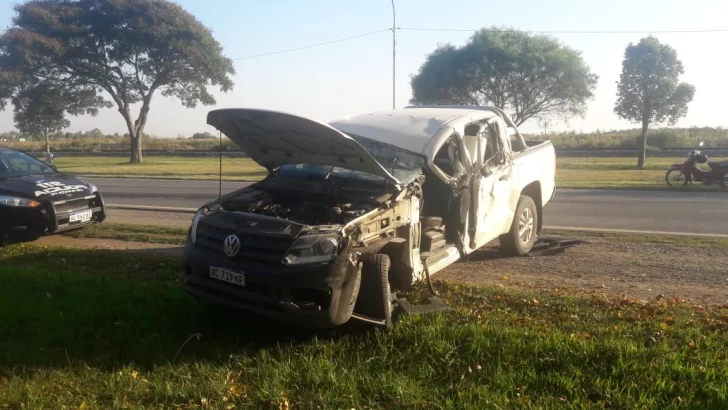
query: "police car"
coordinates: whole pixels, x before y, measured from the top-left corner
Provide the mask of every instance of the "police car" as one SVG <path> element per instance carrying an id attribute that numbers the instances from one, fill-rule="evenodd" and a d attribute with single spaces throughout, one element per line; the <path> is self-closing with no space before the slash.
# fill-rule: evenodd
<path id="1" fill-rule="evenodd" d="M 61 173 L 53 166 L 40 161 L 28 154 L 8 148 L 0 147 L 0 246 L 18 238 L 22 240 L 34 240 L 41 236 L 60 232 L 103 221 L 106 216 L 104 202 L 95 185 Z"/>

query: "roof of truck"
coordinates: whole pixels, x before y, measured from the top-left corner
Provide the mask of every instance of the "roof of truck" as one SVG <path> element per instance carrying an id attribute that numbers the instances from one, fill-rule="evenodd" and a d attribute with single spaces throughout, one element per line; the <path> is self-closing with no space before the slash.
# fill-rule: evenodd
<path id="1" fill-rule="evenodd" d="M 387 110 L 358 115 L 331 122 L 331 126 L 345 133 L 360 136 L 382 142 L 417 153 L 424 153 L 425 148 L 431 140 L 444 128 L 450 129 L 463 127 L 472 122 L 498 116 L 498 114 L 489 107 L 457 106 L 418 106 L 399 109 Z"/>

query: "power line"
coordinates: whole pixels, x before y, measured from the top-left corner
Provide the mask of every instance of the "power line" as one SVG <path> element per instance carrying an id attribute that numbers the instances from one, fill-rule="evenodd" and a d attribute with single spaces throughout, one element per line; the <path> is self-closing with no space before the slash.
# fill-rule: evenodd
<path id="1" fill-rule="evenodd" d="M 657 34 L 680 33 L 707 33 L 728 32 L 728 29 L 708 29 L 686 30 L 657 30 L 647 31 L 633 30 L 635 31 L 627 30 L 623 31 L 619 30 L 609 30 L 561 31 L 557 30 L 551 31 L 525 30 L 506 29 L 484 29 L 487 31 L 505 33 L 524 32 L 540 34 Z M 444 32 L 473 32 L 481 30 L 479 29 L 462 29 L 440 28 L 427 28 L 405 27 L 397 27 L 398 30 L 417 31 Z"/>
<path id="2" fill-rule="evenodd" d="M 637 30 L 632 31 L 628 30 L 623 31 L 615 30 L 576 30 L 572 31 L 566 30 L 528 30 L 506 29 L 485 29 L 486 31 L 502 33 L 507 33 L 524 32 L 538 34 L 659 34 L 682 33 L 727 33 L 728 29 L 708 29 L 686 30 L 655 30 L 651 31 Z M 374 35 L 393 30 L 390 28 L 379 30 L 348 37 L 333 40 L 289 49 L 237 58 L 232 61 L 240 61 L 296 51 L 347 41 Z M 464 29 L 440 28 L 396 27 L 397 30 L 408 31 L 447 32 L 475 32 L 482 29 Z"/>
<path id="3" fill-rule="evenodd" d="M 373 35 L 392 30 L 391 28 L 384 29 L 339 39 L 294 48 L 272 52 L 249 56 L 232 59 L 235 61 L 245 60 L 289 52 L 312 48 L 335 43 L 351 40 L 359 38 Z"/>

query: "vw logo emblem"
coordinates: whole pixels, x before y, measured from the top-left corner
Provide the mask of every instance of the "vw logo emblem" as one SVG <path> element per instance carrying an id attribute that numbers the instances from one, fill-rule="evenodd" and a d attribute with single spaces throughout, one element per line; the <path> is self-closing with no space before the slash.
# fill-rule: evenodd
<path id="1" fill-rule="evenodd" d="M 223 243 L 223 250 L 225 254 L 229 257 L 234 257 L 240 252 L 241 246 L 241 242 L 238 236 L 233 234 L 228 236 Z"/>

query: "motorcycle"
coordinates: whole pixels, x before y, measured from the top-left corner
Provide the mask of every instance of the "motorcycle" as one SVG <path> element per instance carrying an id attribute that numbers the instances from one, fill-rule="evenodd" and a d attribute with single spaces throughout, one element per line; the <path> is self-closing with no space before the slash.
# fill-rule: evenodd
<path id="1" fill-rule="evenodd" d="M 666 183 L 671 187 L 680 187 L 685 186 L 688 182 L 692 184 L 694 180 L 710 186 L 716 184 L 728 189 L 728 161 L 709 162 L 707 154 L 701 150 L 694 150 L 688 153 L 688 158 L 682 163 L 671 165 L 665 176 Z M 705 171 L 698 168 L 696 164 L 706 164 L 710 167 L 710 171 Z M 699 147 L 703 147 L 704 143 L 700 142 Z"/>

